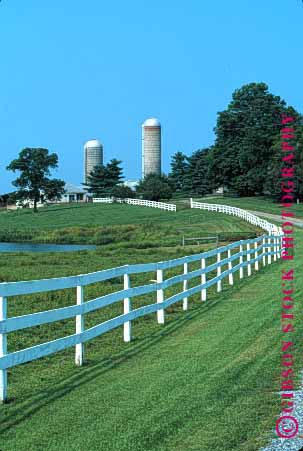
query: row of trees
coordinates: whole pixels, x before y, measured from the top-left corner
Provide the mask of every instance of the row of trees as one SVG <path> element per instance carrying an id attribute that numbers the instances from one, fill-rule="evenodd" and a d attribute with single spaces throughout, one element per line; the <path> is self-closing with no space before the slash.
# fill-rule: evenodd
<path id="1" fill-rule="evenodd" d="M 252 83 L 243 86 L 232 94 L 232 99 L 226 110 L 219 112 L 215 129 L 216 138 L 214 144 L 208 148 L 199 149 L 188 156 L 181 152 L 177 152 L 172 158 L 171 165 L 171 170 L 168 176 L 163 175 L 159 177 L 154 175 L 140 181 L 136 192 L 148 199 L 158 200 L 160 198 L 170 199 L 175 193 L 186 195 L 205 195 L 221 187 L 230 195 L 241 196 L 268 195 L 275 199 L 280 198 L 281 188 L 281 169 L 282 165 L 281 154 L 281 115 L 285 114 L 294 117 L 296 137 L 294 144 L 296 149 L 295 154 L 296 194 L 297 198 L 303 199 L 303 154 L 300 150 L 303 145 L 303 117 L 292 107 L 287 105 L 285 101 L 269 92 L 268 87 L 265 83 Z M 118 195 L 123 198 L 123 188 L 117 188 L 120 179 L 116 178 L 114 187 L 112 177 L 106 175 L 106 168 L 100 168 L 99 172 L 93 175 L 102 180 L 104 184 L 91 180 L 91 192 L 96 192 L 97 187 L 103 194 Z M 130 190 L 126 195 L 131 196 Z"/>
<path id="2" fill-rule="evenodd" d="M 205 195 L 220 187 L 224 187 L 227 192 L 239 196 L 247 196 L 265 194 L 277 199 L 281 191 L 281 114 L 292 116 L 295 120 L 295 139 L 292 143 L 295 147 L 295 162 L 296 196 L 303 199 L 303 152 L 300 151 L 303 145 L 303 117 L 292 106 L 287 106 L 285 101 L 269 92 L 266 83 L 251 83 L 242 87 L 234 92 L 231 101 L 226 110 L 219 112 L 215 129 L 216 138 L 213 146 L 197 150 L 188 156 L 178 151 L 172 158 L 170 175 L 149 175 L 138 183 L 135 194 L 129 187 L 122 186 L 123 172 L 120 160 L 112 159 L 109 163 L 94 168 L 85 185 L 88 192 L 96 196 L 132 197 L 138 195 L 150 200 L 169 199 L 176 193 L 187 195 Z M 21 174 L 12 184 L 17 188 L 15 200 L 33 200 L 35 210 L 39 201 L 59 199 L 64 192 L 64 181 L 50 178 L 50 171 L 58 166 L 58 158 L 56 154 L 49 154 L 48 149 L 34 149 L 26 148 L 21 151 L 18 158 L 10 163 L 7 169 Z"/>
<path id="3" fill-rule="evenodd" d="M 301 150 L 303 145 L 303 118 L 292 106 L 287 106 L 285 101 L 269 92 L 266 83 L 251 83 L 242 87 L 234 92 L 231 101 L 226 110 L 219 112 L 215 129 L 216 139 L 214 145 L 208 148 L 198 150 L 188 157 L 181 152 L 177 152 L 172 159 L 170 178 L 173 182 L 176 192 L 185 194 L 190 193 L 203 195 L 212 192 L 215 188 L 223 187 L 230 194 L 238 196 L 268 195 L 276 199 L 280 197 L 281 189 L 281 169 L 282 165 L 281 156 L 281 117 L 283 113 L 294 118 L 295 138 L 292 143 L 295 147 L 295 159 L 293 163 L 296 169 L 296 197 L 303 199 L 303 154 Z"/>
<path id="4" fill-rule="evenodd" d="M 51 170 L 58 167 L 58 156 L 54 153 L 49 153 L 48 149 L 38 148 L 25 148 L 19 154 L 18 158 L 12 161 L 6 169 L 16 172 L 19 171 L 19 175 L 12 183 L 18 189 L 8 197 L 5 197 L 6 201 L 26 203 L 33 201 L 34 211 L 37 211 L 37 206 L 39 202 L 59 200 L 64 193 L 65 189 L 65 181 L 58 179 L 50 179 Z M 105 165 L 96 166 L 89 176 L 87 181 L 84 185 L 89 193 L 95 196 L 112 196 L 120 198 L 133 197 L 137 195 L 153 200 L 158 200 L 162 198 L 170 199 L 173 193 L 173 187 L 168 177 L 164 176 L 159 177 L 154 175 L 150 175 L 140 182 L 136 188 L 136 192 L 122 184 L 123 176 L 122 162 L 116 159 L 113 159 Z M 3 195 L 0 200 L 4 201 Z"/>
<path id="5" fill-rule="evenodd" d="M 132 198 L 138 196 L 151 200 L 169 199 L 173 196 L 174 188 L 173 184 L 170 178 L 163 174 L 160 176 L 153 174 L 147 175 L 144 180 L 140 180 L 134 191 L 130 188 L 122 184 L 123 176 L 123 170 L 120 165 L 122 162 L 113 158 L 107 165 L 96 166 L 89 176 L 85 186 L 88 192 L 97 197 L 102 197 L 107 196 L 119 198 Z"/>
<path id="6" fill-rule="evenodd" d="M 181 152 L 177 152 L 172 158 L 171 165 L 171 171 L 169 175 L 169 179 L 175 193 L 204 195 L 212 192 L 215 187 L 215 184 L 210 175 L 210 154 L 209 149 L 200 149 L 196 151 L 189 157 Z"/>

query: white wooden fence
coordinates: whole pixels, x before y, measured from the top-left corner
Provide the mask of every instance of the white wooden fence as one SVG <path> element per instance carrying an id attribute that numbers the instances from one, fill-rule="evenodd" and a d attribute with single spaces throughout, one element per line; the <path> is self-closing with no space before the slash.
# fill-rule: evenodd
<path id="1" fill-rule="evenodd" d="M 119 198 L 108 197 L 106 198 L 93 198 L 93 203 L 111 203 L 115 202 L 122 203 L 126 203 L 132 205 L 146 206 L 148 207 L 157 208 L 169 211 L 176 211 L 176 206 L 177 205 L 168 203 L 152 201 L 148 200 L 138 199 L 127 198 L 123 199 Z"/>
<path id="2" fill-rule="evenodd" d="M 207 291 L 212 285 L 216 285 L 219 293 L 222 289 L 222 282 L 225 278 L 231 286 L 234 282 L 234 273 L 239 271 L 239 277 L 250 276 L 253 269 L 258 270 L 261 262 L 264 266 L 271 263 L 281 257 L 282 235 L 264 235 L 255 239 L 243 240 L 206 252 L 163 262 L 145 264 L 127 265 L 82 275 L 68 277 L 5 283 L 0 283 L 0 399 L 4 402 L 7 398 L 7 370 L 15 366 L 47 356 L 70 347 L 75 347 L 75 365 L 82 365 L 83 361 L 84 343 L 106 332 L 123 325 L 124 331 L 124 341 L 128 342 L 132 339 L 131 330 L 131 321 L 152 313 L 156 313 L 158 323 L 163 324 L 165 320 L 165 309 L 171 305 L 182 301 L 184 310 L 188 309 L 188 299 L 196 293 L 200 293 L 201 301 L 205 301 L 207 297 Z M 7 303 L 10 297 L 65 289 L 76 288 L 76 293 L 75 305 L 16 317 L 7 317 Z M 7 345 L 7 339 L 10 332 L 63 320 L 69 318 L 75 318 L 75 333 L 71 335 L 14 352 L 8 352 Z M 84 302 L 84 289 L 88 285 L 117 277 L 123 277 L 125 289 Z M 85 328 L 85 314 L 121 301 L 124 305 L 124 314 L 118 316 L 90 328 Z M 157 283 L 152 283 L 131 288 L 131 275 L 155 271 Z M 144 294 L 151 294 L 151 304 L 140 307 L 132 310 L 131 298 Z M 183 287 L 182 291 L 165 299 L 164 290 L 183 281 Z M 164 280 L 164 271 L 173 268 L 182 267 L 182 273 Z M 198 277 L 199 283 L 189 289 L 189 281 Z M 194 269 L 189 266 L 195 262 L 199 262 L 200 269 Z M 210 275 L 211 271 L 215 271 L 215 276 Z M 210 258 L 215 259 L 214 263 L 209 261 Z M 152 302 L 155 294 L 156 302 Z"/>
<path id="3" fill-rule="evenodd" d="M 93 203 L 113 203 L 114 199 L 110 197 L 105 197 L 107 198 L 93 198 Z"/>
<path id="4" fill-rule="evenodd" d="M 191 197 L 190 202 L 191 208 L 195 208 L 225 213 L 231 215 L 237 216 L 250 223 L 257 226 L 266 231 L 270 234 L 282 234 L 282 228 L 270 223 L 266 220 L 262 219 L 255 215 L 246 211 L 246 210 L 235 207 L 227 206 L 228 205 L 215 204 L 196 202 Z"/>

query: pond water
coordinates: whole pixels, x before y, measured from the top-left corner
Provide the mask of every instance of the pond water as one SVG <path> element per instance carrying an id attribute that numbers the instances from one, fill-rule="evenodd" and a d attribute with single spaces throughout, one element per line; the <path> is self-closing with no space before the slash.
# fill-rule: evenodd
<path id="1" fill-rule="evenodd" d="M 84 250 L 92 250 L 96 249 L 96 245 L 73 245 L 51 244 L 43 244 L 21 243 L 0 243 L 0 253 L 9 252 L 66 252 Z"/>

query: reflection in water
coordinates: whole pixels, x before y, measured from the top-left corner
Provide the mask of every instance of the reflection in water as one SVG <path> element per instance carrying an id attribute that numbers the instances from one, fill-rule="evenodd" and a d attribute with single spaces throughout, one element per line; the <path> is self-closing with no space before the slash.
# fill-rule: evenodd
<path id="1" fill-rule="evenodd" d="M 51 244 L 43 244 L 21 243 L 0 243 L 0 253 L 7 252 L 66 252 L 84 250 L 92 250 L 96 249 L 96 245 L 73 245 Z"/>

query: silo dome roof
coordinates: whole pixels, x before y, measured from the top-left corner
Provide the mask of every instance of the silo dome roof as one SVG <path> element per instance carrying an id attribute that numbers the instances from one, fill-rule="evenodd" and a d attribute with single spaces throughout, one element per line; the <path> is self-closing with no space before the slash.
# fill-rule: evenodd
<path id="1" fill-rule="evenodd" d="M 161 125 L 160 121 L 156 118 L 150 118 L 144 121 L 143 126 L 156 126 L 160 127 Z"/>
<path id="2" fill-rule="evenodd" d="M 98 140 L 96 139 L 92 139 L 94 140 L 90 140 L 86 142 L 84 147 L 102 147 L 102 143 Z"/>

